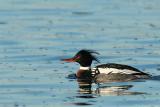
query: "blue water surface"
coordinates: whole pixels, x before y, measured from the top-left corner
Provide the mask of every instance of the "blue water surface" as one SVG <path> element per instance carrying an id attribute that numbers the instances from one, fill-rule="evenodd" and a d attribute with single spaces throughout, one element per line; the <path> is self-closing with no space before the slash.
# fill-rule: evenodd
<path id="1" fill-rule="evenodd" d="M 160 0 L 0 0 L 0 74 L 0 107 L 72 107 L 81 106 L 104 107 L 159 107 L 160 103 L 160 76 L 159 78 L 160 72 L 160 21 Z M 60 61 L 59 59 L 71 57 L 81 49 L 92 49 L 97 51 L 101 54 L 98 57 L 102 63 L 119 63 L 133 66 L 156 77 L 152 80 L 146 80 L 131 82 L 107 83 L 99 85 L 94 84 L 90 87 L 84 89 L 80 87 L 75 79 L 71 78 L 67 78 L 68 75 L 76 72 L 79 66 L 78 64 L 66 63 Z M 98 65 L 95 62 L 93 66 Z"/>

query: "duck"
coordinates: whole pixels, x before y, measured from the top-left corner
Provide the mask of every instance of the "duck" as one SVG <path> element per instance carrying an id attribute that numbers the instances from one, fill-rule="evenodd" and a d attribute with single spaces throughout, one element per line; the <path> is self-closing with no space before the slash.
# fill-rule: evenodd
<path id="1" fill-rule="evenodd" d="M 111 82 L 122 82 L 133 81 L 141 79 L 148 79 L 152 76 L 150 74 L 143 72 L 136 68 L 128 65 L 123 64 L 111 63 L 101 64 L 96 66 L 92 68 L 91 69 L 91 65 L 93 61 L 100 62 L 96 55 L 100 54 L 99 53 L 93 50 L 82 49 L 73 56 L 75 57 L 65 59 L 61 59 L 62 61 L 69 62 L 75 62 L 79 63 L 80 66 L 76 74 L 75 75 L 77 79 L 82 80 L 98 83 Z"/>

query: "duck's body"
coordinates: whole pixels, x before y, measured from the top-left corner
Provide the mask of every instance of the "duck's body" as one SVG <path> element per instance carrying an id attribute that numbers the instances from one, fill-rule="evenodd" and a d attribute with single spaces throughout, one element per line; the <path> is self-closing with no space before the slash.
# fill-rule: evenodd
<path id="1" fill-rule="evenodd" d="M 126 65 L 111 63 L 107 63 L 109 64 L 104 64 L 96 66 L 96 69 L 91 71 L 93 72 L 95 76 L 94 78 L 95 82 L 109 82 L 124 81 L 128 81 L 140 79 L 146 79 L 150 77 L 149 74 L 143 72 L 133 67 Z"/>
<path id="2" fill-rule="evenodd" d="M 128 81 L 140 79 L 146 79 L 150 77 L 149 74 L 147 74 L 133 67 L 126 65 L 111 63 L 107 63 L 109 64 L 104 64 L 96 66 L 95 68 L 85 67 L 80 67 L 80 68 L 76 74 L 76 77 L 80 79 L 91 79 L 95 82 L 97 83 L 106 82 Z"/>
<path id="3" fill-rule="evenodd" d="M 128 81 L 140 79 L 146 79 L 150 77 L 150 75 L 139 70 L 133 67 L 126 65 L 111 63 L 99 65 L 94 68 L 91 68 L 92 59 L 98 61 L 96 57 L 91 54 L 93 53 L 97 53 L 92 51 L 86 50 L 80 50 L 75 56 L 75 57 L 68 59 L 64 59 L 64 61 L 71 62 L 77 62 L 81 65 L 77 73 L 76 72 L 76 77 L 79 79 L 84 79 L 88 81 L 93 81 L 97 83 L 108 82 L 113 82 Z"/>

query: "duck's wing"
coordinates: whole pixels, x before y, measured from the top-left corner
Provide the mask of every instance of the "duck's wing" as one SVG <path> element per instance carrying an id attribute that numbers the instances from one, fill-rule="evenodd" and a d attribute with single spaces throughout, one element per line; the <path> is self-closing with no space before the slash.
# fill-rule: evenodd
<path id="1" fill-rule="evenodd" d="M 127 65 L 119 64 L 111 63 L 107 63 L 109 64 L 105 64 L 99 65 L 94 68 L 93 67 L 93 72 L 97 74 L 97 73 L 101 74 L 99 73 L 109 74 L 113 73 L 124 74 L 139 75 L 148 75 L 148 74 L 141 71 L 133 67 Z"/>

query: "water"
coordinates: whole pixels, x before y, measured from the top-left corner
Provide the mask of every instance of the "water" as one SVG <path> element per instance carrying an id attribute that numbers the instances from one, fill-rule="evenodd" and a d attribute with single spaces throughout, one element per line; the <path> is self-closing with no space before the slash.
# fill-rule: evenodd
<path id="1" fill-rule="evenodd" d="M 75 73 L 79 66 L 77 64 L 65 63 L 61 62 L 60 59 L 73 56 L 77 51 L 84 48 L 97 50 L 101 55 L 98 56 L 102 63 L 112 62 L 131 65 L 155 76 L 160 74 L 160 50 L 160 7 L 159 9 L 160 1 L 158 0 L 125 0 L 121 1 L 115 0 L 46 0 L 0 0 L 0 54 L 0 103 L 0 107 L 59 107 L 82 106 L 105 107 L 159 107 L 160 103 L 159 80 L 160 80 L 158 75 L 154 80 L 150 80 L 133 82 L 115 83 L 103 84 L 99 86 L 95 84 L 92 84 L 92 88 L 81 89 L 75 79 L 69 79 L 65 77 L 70 74 Z M 92 65 L 95 66 L 96 62 Z"/>

